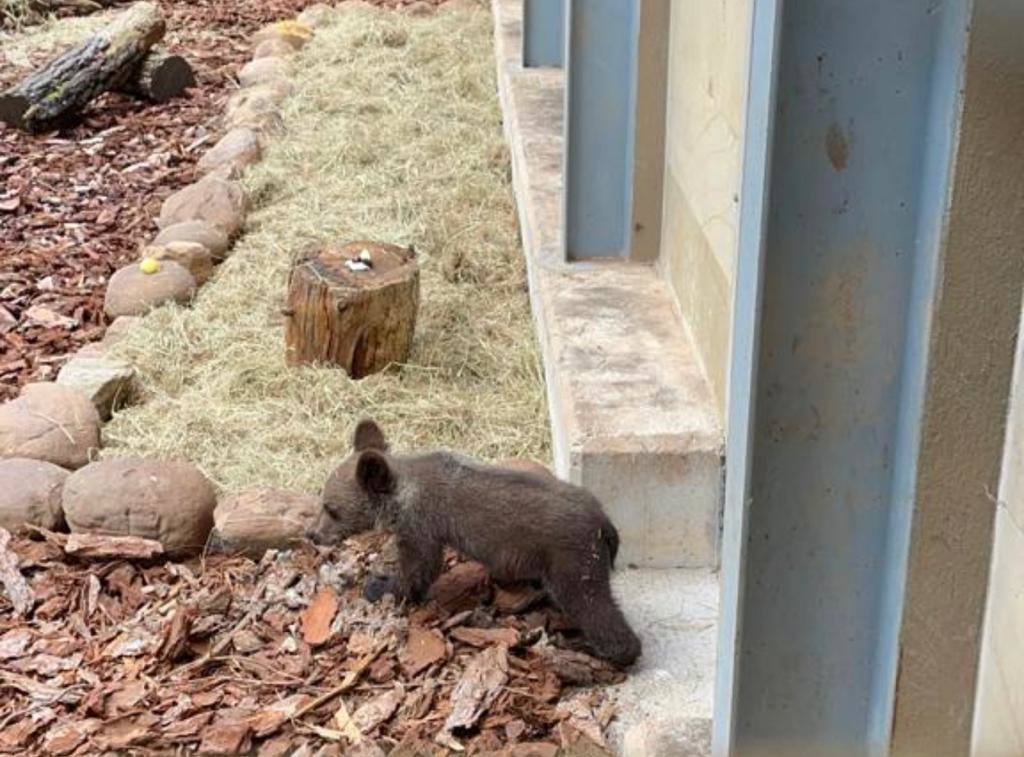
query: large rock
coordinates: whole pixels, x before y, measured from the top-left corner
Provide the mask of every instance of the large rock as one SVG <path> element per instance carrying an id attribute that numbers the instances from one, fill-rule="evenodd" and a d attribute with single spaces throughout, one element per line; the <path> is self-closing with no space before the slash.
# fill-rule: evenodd
<path id="1" fill-rule="evenodd" d="M 337 17 L 335 9 L 330 6 L 323 3 L 315 3 L 302 11 L 297 17 L 297 21 L 313 29 L 325 26 Z"/>
<path id="2" fill-rule="evenodd" d="M 159 270 L 154 273 L 145 273 L 136 262 L 117 271 L 108 282 L 104 305 L 105 311 L 110 318 L 141 315 L 158 306 L 170 302 L 182 304 L 190 302 L 196 290 L 196 281 L 187 269 L 172 261 L 160 261 Z"/>
<path id="3" fill-rule="evenodd" d="M 0 406 L 0 458 L 28 458 L 46 461 L 65 468 L 73 469 L 86 465 L 92 451 L 100 448 L 100 417 L 89 398 L 74 389 L 53 383 L 37 383 L 25 386 L 18 398 Z"/>
<path id="4" fill-rule="evenodd" d="M 117 318 L 111 322 L 103 336 L 101 342 L 105 348 L 112 347 L 124 339 L 131 331 L 139 326 L 143 320 L 140 316 L 123 316 Z"/>
<path id="5" fill-rule="evenodd" d="M 52 530 L 58 530 L 64 522 L 61 504 L 62 489 L 69 474 L 65 469 L 48 462 L 24 458 L 0 459 L 0 527 L 15 534 L 30 525 Z"/>
<path id="6" fill-rule="evenodd" d="M 77 390 L 90 399 L 103 421 L 109 420 L 114 410 L 120 409 L 130 402 L 134 393 L 135 369 L 127 362 L 103 356 L 84 355 L 80 353 L 61 368 L 57 378 L 57 384 Z"/>
<path id="7" fill-rule="evenodd" d="M 198 168 L 204 172 L 210 172 L 225 169 L 232 173 L 239 173 L 250 165 L 259 162 L 262 156 L 262 151 L 257 134 L 253 129 L 246 127 L 236 127 L 227 132 L 212 148 L 205 153 L 198 163 Z"/>
<path id="8" fill-rule="evenodd" d="M 184 462 L 171 462 L 133 458 L 113 458 L 92 463 L 71 475 L 65 483 L 62 500 L 65 517 L 72 532 L 86 532 L 120 536 L 136 536 L 160 541 L 170 555 L 179 557 L 202 551 L 212 527 L 215 495 L 212 485 L 195 466 Z"/>
<path id="9" fill-rule="evenodd" d="M 230 238 L 239 233 L 244 225 L 247 203 L 243 189 L 235 182 L 227 181 L 213 176 L 208 176 L 197 182 L 184 188 L 173 194 L 164 201 L 157 223 L 162 229 L 181 222 L 198 220 L 205 221 L 220 229 Z"/>
<path id="10" fill-rule="evenodd" d="M 171 261 L 185 268 L 193 277 L 197 286 L 205 284 L 211 276 L 213 271 L 213 259 L 211 254 L 205 246 L 194 242 L 168 242 L 163 245 L 150 245 L 142 250 L 142 259 L 150 258 L 159 261 Z"/>
<path id="11" fill-rule="evenodd" d="M 229 129 L 243 127 L 252 129 L 262 138 L 281 133 L 284 129 L 284 123 L 279 104 L 288 94 L 266 85 L 241 90 L 230 97 L 225 110 L 224 125 Z"/>
<path id="12" fill-rule="evenodd" d="M 405 14 L 416 17 L 424 17 L 434 15 L 437 9 L 434 4 L 423 0 L 418 0 L 402 7 L 401 10 Z"/>
<path id="13" fill-rule="evenodd" d="M 302 540 L 319 513 L 320 507 L 319 498 L 313 495 L 269 489 L 255 489 L 224 498 L 218 505 L 214 514 L 214 544 L 220 549 L 231 552 L 240 552 L 259 557 L 265 550 L 287 548 Z"/>
<path id="14" fill-rule="evenodd" d="M 291 64 L 285 59 L 280 57 L 261 57 L 253 60 L 246 64 L 239 72 L 238 76 L 240 84 L 244 87 L 254 87 L 268 81 L 281 80 L 288 80 L 293 72 Z"/>
<path id="15" fill-rule="evenodd" d="M 305 46 L 312 37 L 313 33 L 312 29 L 304 24 L 294 21 L 283 21 L 268 25 L 257 32 L 254 37 L 255 42 L 259 43 L 269 39 L 278 39 L 290 45 L 294 51 Z"/>
<path id="16" fill-rule="evenodd" d="M 208 249 L 214 260 L 221 260 L 226 257 L 229 247 L 229 240 L 227 235 L 221 230 L 208 222 L 200 220 L 193 220 L 174 224 L 162 229 L 151 244 L 155 246 L 167 245 L 172 242 L 191 242 L 201 244 Z"/>
<path id="17" fill-rule="evenodd" d="M 295 50 L 289 43 L 280 38 L 274 37 L 262 41 L 257 44 L 253 51 L 253 58 L 256 59 L 267 57 L 286 57 L 294 54 Z"/>

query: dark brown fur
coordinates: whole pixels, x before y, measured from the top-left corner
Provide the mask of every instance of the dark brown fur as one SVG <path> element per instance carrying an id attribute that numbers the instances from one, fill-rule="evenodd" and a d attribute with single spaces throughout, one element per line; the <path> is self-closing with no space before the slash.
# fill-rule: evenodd
<path id="1" fill-rule="evenodd" d="M 452 453 L 438 452 L 416 456 L 392 456 L 380 428 L 371 421 L 362 421 L 355 432 L 354 453 L 334 471 L 322 494 L 323 510 L 310 535 L 317 543 L 334 543 L 362 531 L 380 527 L 397 535 L 399 566 L 392 587 L 399 598 L 420 602 L 441 570 L 443 547 L 450 546 L 485 565 L 496 581 L 541 581 L 551 598 L 568 614 L 596 655 L 621 665 L 631 665 L 642 651 L 640 641 L 628 625 L 611 594 L 609 576 L 618 548 L 618 533 L 590 492 L 546 474 L 483 465 Z M 373 593 L 384 591 L 379 584 Z"/>

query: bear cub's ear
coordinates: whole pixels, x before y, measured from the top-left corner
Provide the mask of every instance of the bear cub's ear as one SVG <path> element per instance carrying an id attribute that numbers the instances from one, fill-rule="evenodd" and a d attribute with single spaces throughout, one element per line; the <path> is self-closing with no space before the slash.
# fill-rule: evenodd
<path id="1" fill-rule="evenodd" d="M 375 421 L 371 419 L 363 419 L 358 424 L 354 433 L 353 444 L 354 450 L 358 452 L 371 449 L 387 452 L 389 450 L 389 446 L 381 429 Z"/>
<path id="2" fill-rule="evenodd" d="M 392 493 L 395 489 L 395 474 L 389 461 L 385 455 L 377 450 L 371 449 L 362 452 L 358 458 L 356 470 L 356 477 L 359 484 L 365 491 L 371 494 L 380 495 Z"/>

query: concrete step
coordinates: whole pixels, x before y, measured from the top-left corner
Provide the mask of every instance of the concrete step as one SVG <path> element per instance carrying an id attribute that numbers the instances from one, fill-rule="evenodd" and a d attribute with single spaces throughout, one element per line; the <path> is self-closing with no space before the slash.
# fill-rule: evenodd
<path id="1" fill-rule="evenodd" d="M 522 69 L 520 64 L 522 0 L 494 0 L 499 86 L 513 166 L 513 179 L 529 271 L 532 304 L 545 365 L 556 469 L 561 477 L 587 487 L 601 499 L 621 534 L 621 561 L 643 567 L 717 567 L 722 493 L 722 433 L 712 395 L 669 287 L 654 267 L 623 261 L 565 263 L 562 248 L 562 142 L 564 76 L 560 70 Z"/>

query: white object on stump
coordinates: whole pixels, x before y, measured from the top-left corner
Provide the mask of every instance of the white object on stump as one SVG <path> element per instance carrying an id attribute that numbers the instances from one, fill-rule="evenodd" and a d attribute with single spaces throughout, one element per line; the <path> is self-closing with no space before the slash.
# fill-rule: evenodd
<path id="1" fill-rule="evenodd" d="M 351 376 L 358 379 L 384 369 L 390 364 L 405 362 L 411 348 L 419 302 L 419 270 L 413 249 L 372 242 L 353 242 L 342 247 L 320 250 L 300 261 L 291 272 L 287 304 L 286 357 L 290 365 L 321 363 L 340 366 Z"/>

